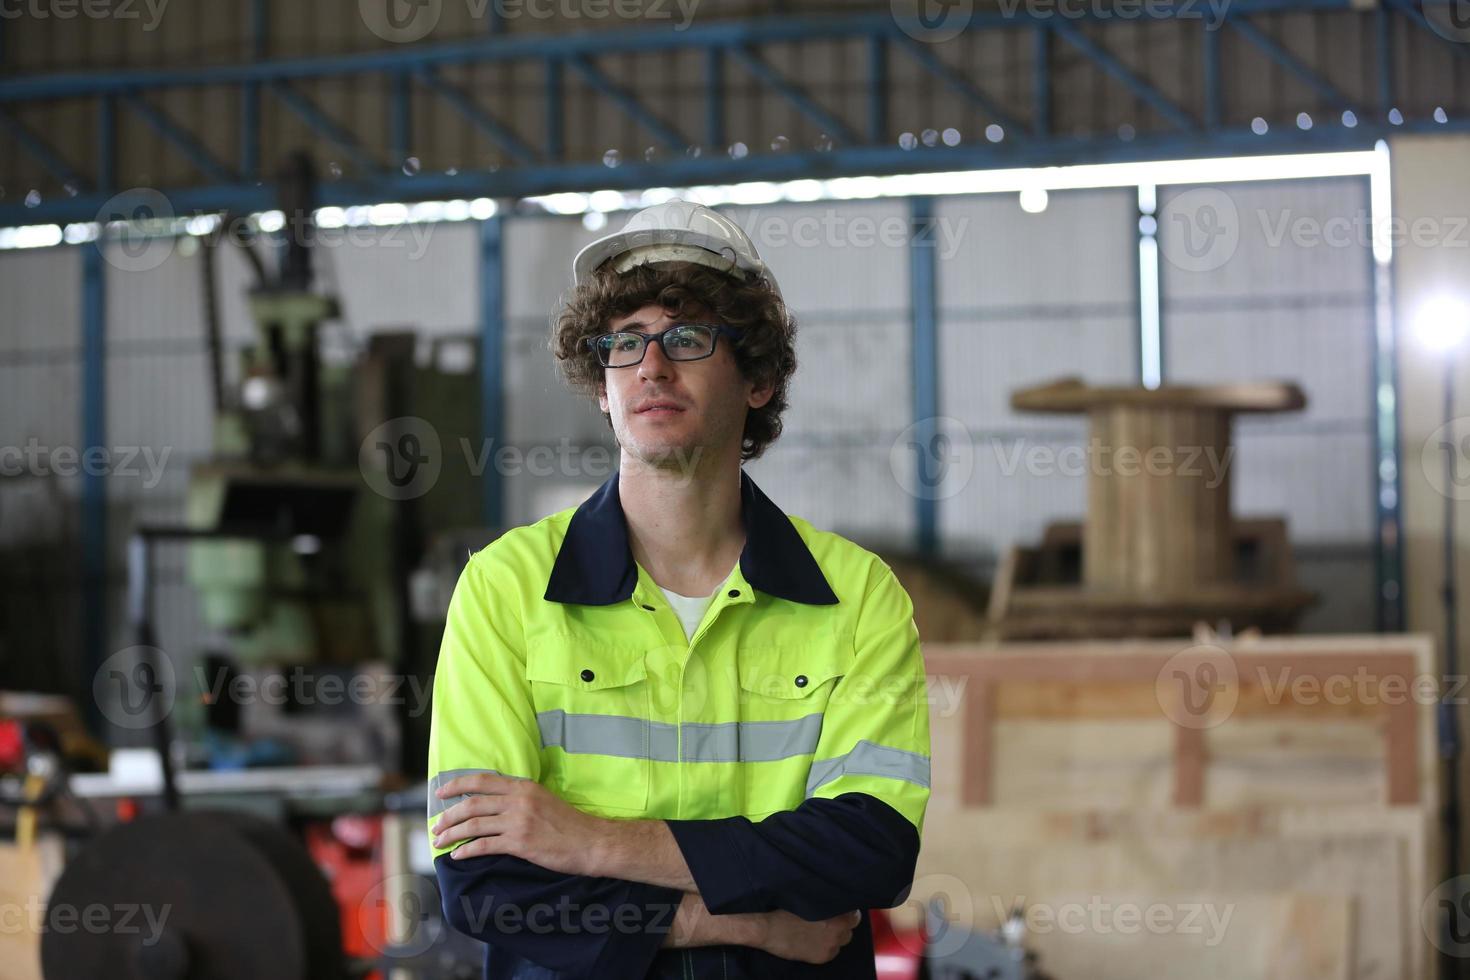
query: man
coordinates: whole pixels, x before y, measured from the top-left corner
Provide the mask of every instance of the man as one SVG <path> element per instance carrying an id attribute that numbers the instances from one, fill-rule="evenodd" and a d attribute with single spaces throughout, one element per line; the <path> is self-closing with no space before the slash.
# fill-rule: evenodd
<path id="1" fill-rule="evenodd" d="M 777 437 L 795 364 L 794 323 L 772 278 L 743 230 L 709 208 L 676 200 L 638 213 L 623 230 L 582 249 L 574 261 L 575 290 L 556 318 L 552 349 L 572 386 L 595 396 L 620 446 L 620 470 L 583 504 L 506 533 L 471 558 L 454 591 L 435 680 L 430 749 L 429 833 L 446 916 L 452 926 L 487 943 L 487 978 L 667 978 L 874 977 L 874 951 L 866 909 L 897 906 L 911 886 L 929 792 L 929 726 L 922 659 L 909 598 L 885 563 L 851 542 L 783 513 L 741 469 Z"/>

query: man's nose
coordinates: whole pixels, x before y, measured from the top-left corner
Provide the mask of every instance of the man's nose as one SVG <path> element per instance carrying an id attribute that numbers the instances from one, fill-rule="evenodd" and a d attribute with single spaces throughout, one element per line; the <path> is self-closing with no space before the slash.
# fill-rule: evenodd
<path id="1" fill-rule="evenodd" d="M 665 355 L 660 343 L 654 341 L 648 343 L 643 359 L 639 366 L 639 378 L 647 380 L 659 379 L 671 377 L 672 372 L 671 362 Z"/>

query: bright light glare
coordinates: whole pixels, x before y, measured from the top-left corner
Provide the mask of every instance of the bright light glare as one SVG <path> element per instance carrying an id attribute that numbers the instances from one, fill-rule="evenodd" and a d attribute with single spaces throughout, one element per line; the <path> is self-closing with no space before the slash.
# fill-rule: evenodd
<path id="1" fill-rule="evenodd" d="M 1019 194 L 1019 202 L 1023 211 L 1033 214 L 1041 213 L 1046 210 L 1049 198 L 1048 193 L 1044 188 L 1036 187 L 1028 187 L 1022 189 Z"/>
<path id="2" fill-rule="evenodd" d="M 1419 341 L 1429 349 L 1437 351 L 1448 351 L 1458 346 L 1470 331 L 1470 303 L 1458 296 L 1441 295 L 1432 298 L 1425 302 L 1416 315 L 1414 321 L 1414 332 Z"/>

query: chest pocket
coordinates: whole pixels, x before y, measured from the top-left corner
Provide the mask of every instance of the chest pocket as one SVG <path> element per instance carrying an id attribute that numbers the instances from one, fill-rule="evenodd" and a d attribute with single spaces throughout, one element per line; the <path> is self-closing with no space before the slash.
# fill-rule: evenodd
<path id="1" fill-rule="evenodd" d="M 745 705 L 760 705 L 769 710 L 799 709 L 820 710 L 830 696 L 836 680 L 849 670 L 855 657 L 851 648 L 843 645 L 813 644 L 808 645 L 745 647 L 739 651 L 739 683 Z M 799 701 L 803 704 L 786 704 Z"/>
<path id="2" fill-rule="evenodd" d="M 583 809 L 614 811 L 611 815 L 627 816 L 629 811 L 643 811 L 647 805 L 652 759 L 659 748 L 649 717 L 649 686 L 641 650 L 604 646 L 562 637 L 529 646 L 525 662 L 542 741 L 543 783 L 564 800 L 582 805 Z"/>
<path id="3" fill-rule="evenodd" d="M 849 644 L 827 640 L 809 645 L 743 647 L 738 654 L 738 682 L 740 690 L 740 806 L 744 815 L 757 820 L 776 811 L 794 809 L 805 797 L 806 782 L 821 733 L 824 712 L 837 684 L 856 658 Z"/>

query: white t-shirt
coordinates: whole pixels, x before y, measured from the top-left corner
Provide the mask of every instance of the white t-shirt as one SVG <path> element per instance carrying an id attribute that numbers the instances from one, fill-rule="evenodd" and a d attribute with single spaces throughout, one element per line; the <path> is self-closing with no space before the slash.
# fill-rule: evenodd
<path id="1" fill-rule="evenodd" d="M 686 638 L 691 641 L 715 595 L 726 586 L 738 567 L 738 561 L 731 568 L 724 581 L 707 596 L 697 597 L 684 596 L 660 586 L 684 628 Z"/>
<path id="2" fill-rule="evenodd" d="M 702 620 L 705 612 L 718 591 L 718 587 L 707 596 L 701 597 L 688 597 L 660 587 L 683 626 L 687 639 L 691 639 Z"/>

